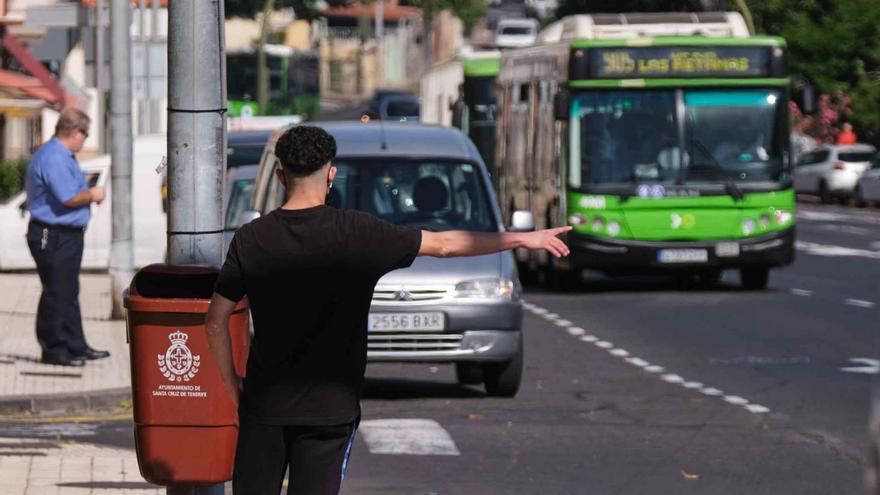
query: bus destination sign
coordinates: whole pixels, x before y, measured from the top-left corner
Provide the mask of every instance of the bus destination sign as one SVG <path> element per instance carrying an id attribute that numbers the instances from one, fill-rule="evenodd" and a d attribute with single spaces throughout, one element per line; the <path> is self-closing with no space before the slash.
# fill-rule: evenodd
<path id="1" fill-rule="evenodd" d="M 596 48 L 588 50 L 590 78 L 607 79 L 676 78 L 711 77 L 766 77 L 772 75 L 771 59 L 772 48 L 728 46 L 712 47 L 672 47 L 661 46 L 653 47 Z"/>

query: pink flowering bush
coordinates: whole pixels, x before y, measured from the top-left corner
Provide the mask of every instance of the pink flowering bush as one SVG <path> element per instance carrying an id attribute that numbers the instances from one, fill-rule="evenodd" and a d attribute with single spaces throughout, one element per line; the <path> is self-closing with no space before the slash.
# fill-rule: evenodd
<path id="1" fill-rule="evenodd" d="M 817 143 L 834 143 L 843 122 L 848 120 L 852 114 L 850 97 L 841 91 L 837 91 L 833 94 L 821 94 L 818 99 L 816 112 L 812 115 L 805 115 L 794 101 L 789 103 L 793 124 L 792 128 L 794 132 L 805 134 L 815 139 Z"/>

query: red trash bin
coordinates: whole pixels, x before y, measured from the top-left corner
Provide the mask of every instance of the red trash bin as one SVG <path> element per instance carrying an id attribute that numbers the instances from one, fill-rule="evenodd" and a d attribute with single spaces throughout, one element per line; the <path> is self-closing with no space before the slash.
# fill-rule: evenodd
<path id="1" fill-rule="evenodd" d="M 238 431 L 237 413 L 226 391 L 207 342 L 204 322 L 218 271 L 211 267 L 155 264 L 144 268 L 135 275 L 124 299 L 127 310 L 127 327 L 130 356 L 136 451 L 141 474 L 147 481 L 161 485 L 222 483 L 231 479 Z M 236 307 L 229 324 L 235 368 L 239 376 L 244 376 L 248 347 L 248 306 L 244 299 Z"/>

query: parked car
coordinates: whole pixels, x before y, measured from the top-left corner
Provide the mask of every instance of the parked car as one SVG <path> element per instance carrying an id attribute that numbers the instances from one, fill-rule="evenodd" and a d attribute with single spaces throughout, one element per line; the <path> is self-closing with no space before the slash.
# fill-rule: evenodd
<path id="1" fill-rule="evenodd" d="M 398 95 L 396 96 L 390 96 L 385 98 L 380 106 L 379 117 L 380 120 L 387 120 L 405 122 L 419 122 L 420 116 L 421 98 L 414 96 L 408 96 Z"/>
<path id="2" fill-rule="evenodd" d="M 243 223 L 243 214 L 249 210 L 253 194 L 254 183 L 259 167 L 258 163 L 239 166 L 227 169 L 224 198 L 224 253 L 226 252 L 235 232 Z"/>
<path id="3" fill-rule="evenodd" d="M 521 288 L 511 252 L 466 258 L 417 258 L 410 268 L 393 271 L 379 280 L 374 292 L 368 323 L 368 362 L 420 362 L 455 363 L 458 380 L 463 384 L 484 383 L 489 396 L 514 396 L 519 388 L 523 364 Z M 338 171 L 327 203 L 337 208 L 360 210 L 394 223 L 438 231 L 460 229 L 491 232 L 503 230 L 502 219 L 486 168 L 474 144 L 456 128 L 395 123 L 323 122 L 318 124 L 336 138 L 338 150 L 333 162 Z M 249 220 L 278 208 L 286 197 L 273 172 L 280 165 L 272 150 L 283 130 L 279 130 L 269 141 L 256 180 L 251 212 L 244 219 Z"/>
<path id="4" fill-rule="evenodd" d="M 870 200 L 880 205 L 880 153 L 874 157 L 870 169 L 864 172 L 858 180 L 855 187 L 853 195 L 856 205 L 863 208 Z"/>
<path id="5" fill-rule="evenodd" d="M 862 144 L 854 145 L 824 145 L 803 155 L 797 163 L 794 173 L 794 185 L 796 193 L 818 195 L 822 203 L 829 203 L 834 199 L 846 200 L 852 197 L 858 179 L 871 165 L 877 151 L 873 146 Z"/>
<path id="6" fill-rule="evenodd" d="M 495 32 L 495 45 L 499 48 L 514 48 L 531 46 L 535 43 L 539 25 L 537 21 L 533 19 L 503 19 L 498 22 Z"/>
<path id="7" fill-rule="evenodd" d="M 385 98 L 392 96 L 414 96 L 409 91 L 398 89 L 377 89 L 370 100 L 368 101 L 366 110 L 364 111 L 364 115 L 366 115 L 371 119 L 378 119 L 380 114 L 380 107 Z"/>

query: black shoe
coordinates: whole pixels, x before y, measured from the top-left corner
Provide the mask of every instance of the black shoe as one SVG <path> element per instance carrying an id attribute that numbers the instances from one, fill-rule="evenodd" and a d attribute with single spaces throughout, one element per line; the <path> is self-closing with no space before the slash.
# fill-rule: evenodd
<path id="1" fill-rule="evenodd" d="M 76 354 L 75 359 L 84 360 L 95 360 L 110 357 L 110 352 L 103 350 L 97 350 L 90 347 L 84 351 Z"/>
<path id="2" fill-rule="evenodd" d="M 65 366 L 78 367 L 83 367 L 85 364 L 85 360 L 81 358 L 77 357 L 59 357 L 45 356 L 41 358 L 41 363 L 45 364 Z"/>

